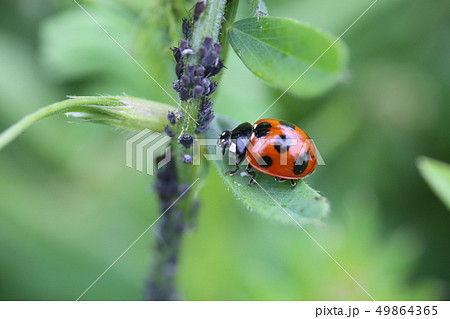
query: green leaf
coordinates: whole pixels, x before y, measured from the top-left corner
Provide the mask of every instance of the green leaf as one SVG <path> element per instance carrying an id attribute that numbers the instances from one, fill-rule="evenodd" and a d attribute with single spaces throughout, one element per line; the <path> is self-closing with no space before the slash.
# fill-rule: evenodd
<path id="1" fill-rule="evenodd" d="M 417 165 L 422 176 L 428 184 L 433 191 L 447 207 L 450 211 L 450 165 L 446 163 L 429 158 L 425 157 L 419 157 L 417 161 Z"/>
<path id="2" fill-rule="evenodd" d="M 322 218 L 326 216 L 329 210 L 329 205 L 326 199 L 306 184 L 303 180 L 299 180 L 295 188 L 291 187 L 290 183 L 286 182 L 276 182 L 273 177 L 261 173 L 257 173 L 256 179 L 258 183 L 250 186 L 247 185 L 250 178 L 249 174 L 243 173 L 244 169 L 241 170 L 241 174 L 238 173 L 233 176 L 226 175 L 223 173 L 235 167 L 228 165 L 228 156 L 224 156 L 223 160 L 212 160 L 220 176 L 222 176 L 226 184 L 243 203 L 250 209 L 270 218 L 281 222 L 295 224 L 289 215 L 291 215 L 300 225 L 309 224 L 318 224 Z M 217 116 L 212 125 L 213 128 L 220 132 L 226 129 L 231 129 L 240 124 L 235 121 L 223 116 Z M 207 132 L 207 137 L 213 139 L 217 139 L 216 133 L 211 130 Z"/>
<path id="3" fill-rule="evenodd" d="M 134 131 L 148 129 L 155 131 L 164 131 L 164 126 L 167 122 L 167 112 L 175 109 L 168 105 L 152 101 L 124 96 L 104 96 L 102 97 L 71 97 L 70 99 L 55 103 L 39 109 L 33 113 L 29 114 L 0 134 L 0 150 L 8 144 L 29 127 L 36 122 L 44 118 L 60 114 L 64 114 L 75 117 L 81 121 L 99 123 L 105 124 L 122 129 Z"/>
<path id="4" fill-rule="evenodd" d="M 274 17 L 260 17 L 259 21 L 255 18 L 249 18 L 237 21 L 229 32 L 230 43 L 237 54 L 250 71 L 260 78 L 279 89 L 284 91 L 288 88 L 298 79 L 296 83 L 290 88 L 290 92 L 302 97 L 313 97 L 321 94 L 334 86 L 341 78 L 348 62 L 348 53 L 344 44 L 340 40 L 333 45 L 335 38 L 316 28 L 291 19 Z"/>

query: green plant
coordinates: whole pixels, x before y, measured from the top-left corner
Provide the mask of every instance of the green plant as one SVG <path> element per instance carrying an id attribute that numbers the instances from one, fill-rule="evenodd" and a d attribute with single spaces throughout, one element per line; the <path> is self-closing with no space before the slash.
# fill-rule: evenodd
<path id="1" fill-rule="evenodd" d="M 218 131 L 234 127 L 238 122 L 219 115 L 213 122 L 212 102 L 209 96 L 220 86 L 221 69 L 226 60 L 228 41 L 244 64 L 257 76 L 272 86 L 282 90 L 290 88 L 293 94 L 304 97 L 314 97 L 324 93 L 339 82 L 346 69 L 348 54 L 344 45 L 333 37 L 313 27 L 290 19 L 270 17 L 263 1 L 253 1 L 256 17 L 247 18 L 234 22 L 238 1 L 211 0 L 196 3 L 189 17 L 181 22 L 183 1 L 176 1 L 170 4 L 162 1 L 150 9 L 158 17 L 150 20 L 145 13 L 136 33 L 136 52 L 139 56 L 149 55 L 149 60 L 162 53 L 156 49 L 150 51 L 145 45 L 145 30 L 157 28 L 161 38 L 160 46 L 177 45 L 173 50 L 176 64 L 164 55 L 160 66 L 162 77 L 166 77 L 163 70 L 175 67 L 178 80 L 174 81 L 174 87 L 179 94 L 178 108 L 153 101 L 121 96 L 75 97 L 45 107 L 26 117 L 0 135 L 0 149 L 33 123 L 43 118 L 60 114 L 71 115 L 82 121 L 107 124 L 122 129 L 134 131 L 146 128 L 158 132 L 164 131 L 173 137 L 171 143 L 173 162 L 158 173 L 155 185 L 161 204 L 160 235 L 156 244 L 156 255 L 150 283 L 150 299 L 177 299 L 174 280 L 183 231 L 195 224 L 198 201 L 197 195 L 204 177 L 208 173 L 209 164 L 203 161 L 201 166 L 190 165 L 188 158 L 193 156 L 191 143 L 202 136 L 217 138 L 214 132 L 208 129 L 210 125 Z M 302 181 L 293 190 L 289 185 L 275 183 L 268 176 L 258 176 L 260 187 L 245 187 L 245 177 L 239 176 L 230 177 L 223 174 L 228 165 L 225 161 L 212 161 L 219 174 L 232 191 L 251 210 L 283 222 L 290 221 L 291 216 L 299 223 L 317 224 L 329 211 L 328 201 Z M 181 77 L 190 73 L 201 77 L 201 84 L 186 80 Z M 176 27 L 183 28 L 184 39 L 178 42 Z M 283 212 L 267 195 L 272 194 L 275 199 L 290 215 Z M 302 78 L 302 85 L 293 85 L 304 75 L 304 70 L 309 76 Z"/>

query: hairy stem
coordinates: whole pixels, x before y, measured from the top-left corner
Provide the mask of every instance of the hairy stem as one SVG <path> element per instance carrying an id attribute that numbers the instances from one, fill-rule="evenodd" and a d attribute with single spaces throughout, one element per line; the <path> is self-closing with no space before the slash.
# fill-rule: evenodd
<path id="1" fill-rule="evenodd" d="M 221 30 L 223 18 L 225 13 L 225 7 L 228 0 L 208 0 L 205 10 L 201 16 L 196 24 L 192 33 L 191 40 L 191 46 L 194 50 L 198 50 L 202 43 L 205 37 L 211 37 L 215 41 L 217 41 Z M 189 57 L 197 57 L 193 55 Z"/>
<path id="2" fill-rule="evenodd" d="M 41 108 L 34 112 L 26 116 L 3 132 L 0 136 L 0 149 L 8 144 L 24 131 L 36 122 L 42 119 L 50 116 L 56 114 L 62 113 L 74 107 L 82 105 L 87 102 L 90 103 L 94 103 L 95 100 L 91 98 L 87 98 L 80 100 L 70 99 L 52 104 L 45 107 Z M 109 99 L 103 99 L 102 103 L 107 103 L 114 102 Z"/>
<path id="3" fill-rule="evenodd" d="M 155 131 L 163 131 L 164 127 L 165 115 L 174 108 L 168 105 L 156 102 L 125 96 L 82 96 L 75 97 L 46 106 L 26 116 L 0 134 L 0 150 L 8 144 L 33 124 L 42 119 L 60 114 L 69 113 L 77 117 L 79 121 L 107 124 L 122 129 L 134 131 L 141 130 L 146 128 Z"/>
<path id="4" fill-rule="evenodd" d="M 198 206 L 197 193 L 202 183 L 199 178 L 209 168 L 205 165 L 191 165 L 186 162 L 186 157 L 199 156 L 201 154 L 193 154 L 191 145 L 182 142 L 183 138 L 187 136 L 195 142 L 197 136 L 205 131 L 200 129 L 206 118 L 212 119 L 212 116 L 208 117 L 212 103 L 207 92 L 199 95 L 192 94 L 192 89 L 195 84 L 181 84 L 181 74 L 178 78 L 177 85 L 183 85 L 190 90 L 188 97 L 181 97 L 181 106 L 179 110 L 179 117 L 172 127 L 174 135 L 171 146 L 173 152 L 172 163 L 170 167 L 165 168 L 165 172 L 158 176 L 156 186 L 160 199 L 162 210 L 172 200 L 189 187 L 194 186 L 180 198 L 174 206 L 167 211 L 161 219 L 156 246 L 153 266 L 149 288 L 149 297 L 153 300 L 172 300 L 177 298 L 174 280 L 176 273 L 177 264 L 183 233 L 195 224 Z M 200 77 L 208 82 L 220 71 L 222 61 L 215 60 L 213 64 L 202 61 L 201 49 L 212 50 L 212 45 L 205 45 L 205 39 L 210 38 L 211 42 L 226 41 L 222 29 L 225 23 L 232 23 L 236 11 L 238 0 L 207 0 L 204 9 L 198 17 L 191 17 L 189 34 L 183 41 L 189 44 L 189 50 L 194 53 L 184 55 L 177 62 L 183 66 L 182 74 L 189 75 L 186 67 L 206 68 L 206 74 L 195 73 L 195 77 Z M 207 74 L 211 68 L 216 68 L 217 72 Z M 193 75 L 189 80 L 185 79 L 185 83 L 193 80 Z M 164 181 L 171 180 L 169 184 Z M 224 58 L 222 53 L 219 58 Z M 195 16 L 195 6 L 193 10 Z"/>

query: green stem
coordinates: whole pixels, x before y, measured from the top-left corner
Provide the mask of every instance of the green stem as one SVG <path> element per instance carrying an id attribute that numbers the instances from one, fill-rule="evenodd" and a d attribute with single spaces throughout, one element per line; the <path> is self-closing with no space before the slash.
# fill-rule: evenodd
<path id="1" fill-rule="evenodd" d="M 166 118 L 167 112 L 173 110 L 173 107 L 161 103 L 125 96 L 115 96 L 89 97 L 75 97 L 46 106 L 26 116 L 16 123 L 0 134 L 0 150 L 8 144 L 28 128 L 36 122 L 47 117 L 70 112 L 79 112 L 79 119 L 90 122 L 106 124 L 119 128 L 134 131 L 141 130 L 146 128 L 155 131 L 163 131 Z"/>
<path id="2" fill-rule="evenodd" d="M 206 37 L 211 37 L 214 42 L 218 41 L 223 23 L 227 5 L 236 1 L 218 0 L 208 0 L 205 10 L 195 24 L 193 28 L 190 40 L 190 46 L 195 52 L 199 49 Z M 195 131 L 197 127 L 196 121 L 201 101 L 200 99 L 191 99 L 191 101 L 181 102 L 182 112 L 185 115 L 183 120 L 176 127 L 176 136 L 177 138 L 184 134 L 189 134 L 196 137 Z M 177 169 L 180 183 L 191 185 L 200 174 L 200 166 L 186 165 L 182 162 L 181 158 L 183 150 L 181 145 L 174 141 L 172 146 L 178 150 L 177 155 Z M 181 201 L 180 205 L 185 206 L 185 209 L 189 211 L 189 207 L 194 203 L 193 194 L 189 194 Z M 199 57 L 195 54 L 187 57 L 187 64 L 197 64 Z"/>
<path id="3" fill-rule="evenodd" d="M 58 114 L 72 111 L 73 108 L 88 104 L 93 105 L 116 105 L 118 101 L 110 98 L 90 97 L 85 97 L 87 98 L 70 99 L 55 103 L 39 109 L 36 111 L 26 116 L 16 123 L 0 134 L 0 150 L 8 144 L 28 128 L 36 122 L 47 117 Z"/>
<path id="4" fill-rule="evenodd" d="M 175 198 L 164 193 L 161 189 L 171 189 L 172 184 L 163 182 L 169 180 L 168 176 L 173 176 L 179 189 L 184 189 L 195 184 L 161 219 L 159 230 L 160 236 L 158 236 L 149 288 L 149 297 L 154 300 L 166 300 L 176 298 L 177 294 L 175 290 L 174 278 L 179 252 L 184 231 L 176 231 L 176 229 L 183 229 L 192 227 L 195 223 L 198 204 L 197 199 L 197 194 L 204 179 L 202 175 L 207 173 L 208 169 L 207 165 L 188 165 L 182 162 L 183 154 L 192 151 L 192 148 L 186 150 L 177 140 L 186 133 L 196 138 L 197 121 L 202 98 L 192 98 L 187 101 L 181 101 L 180 112 L 184 115 L 174 127 L 175 136 L 172 140 L 172 148 L 174 155 L 173 175 L 169 170 L 159 172 L 161 175 L 157 177 L 157 187 L 162 207 L 166 207 Z M 189 47 L 197 52 L 207 36 L 211 37 L 214 42 L 226 41 L 224 26 L 233 22 L 235 16 L 238 0 L 208 0 L 205 10 L 194 24 L 189 41 Z M 200 61 L 198 54 L 193 54 L 186 57 L 185 65 L 198 65 Z M 227 44 L 221 42 L 222 48 Z M 221 58 L 225 58 L 222 51 Z M 199 157 L 201 154 L 192 154 Z M 183 225 L 180 225 L 180 217 Z"/>
<path id="5" fill-rule="evenodd" d="M 208 0 L 205 10 L 196 23 L 193 31 L 191 36 L 190 47 L 196 51 L 198 50 L 206 36 L 213 38 L 213 42 L 217 41 L 221 30 L 223 18 L 225 14 L 225 7 L 227 3 L 227 0 Z M 189 63 L 195 62 L 191 60 L 196 58 L 196 55 L 191 55 Z"/>

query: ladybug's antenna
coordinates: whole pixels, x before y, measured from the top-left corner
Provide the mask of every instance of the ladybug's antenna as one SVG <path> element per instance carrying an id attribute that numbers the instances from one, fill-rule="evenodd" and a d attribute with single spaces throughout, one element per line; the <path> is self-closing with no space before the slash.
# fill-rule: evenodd
<path id="1" fill-rule="evenodd" d="M 211 127 L 209 128 L 212 130 L 220 137 L 221 135 L 215 128 Z"/>

